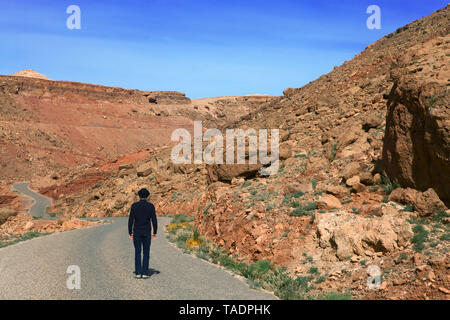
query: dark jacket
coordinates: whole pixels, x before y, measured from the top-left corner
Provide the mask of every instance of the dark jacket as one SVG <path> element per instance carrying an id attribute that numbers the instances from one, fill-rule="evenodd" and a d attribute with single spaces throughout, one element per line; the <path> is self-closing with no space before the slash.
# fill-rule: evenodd
<path id="1" fill-rule="evenodd" d="M 140 235 L 151 235 L 153 224 L 153 234 L 157 234 L 157 220 L 154 205 L 146 200 L 141 200 L 134 203 L 131 207 L 128 223 L 128 228 L 129 234 Z"/>

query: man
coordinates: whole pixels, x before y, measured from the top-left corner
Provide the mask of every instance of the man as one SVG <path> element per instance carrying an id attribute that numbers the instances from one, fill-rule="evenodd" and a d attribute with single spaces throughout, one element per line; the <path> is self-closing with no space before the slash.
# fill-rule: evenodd
<path id="1" fill-rule="evenodd" d="M 156 239 L 157 229 L 157 220 L 154 205 L 146 200 L 150 194 L 150 193 L 147 189 L 143 188 L 138 193 L 140 201 L 134 203 L 131 207 L 128 223 L 129 238 L 133 240 L 135 249 L 135 278 L 149 278 L 148 272 L 150 253 L 151 237 L 152 227 L 153 225 L 153 239 Z M 143 259 L 141 264 L 141 247 L 143 250 Z"/>

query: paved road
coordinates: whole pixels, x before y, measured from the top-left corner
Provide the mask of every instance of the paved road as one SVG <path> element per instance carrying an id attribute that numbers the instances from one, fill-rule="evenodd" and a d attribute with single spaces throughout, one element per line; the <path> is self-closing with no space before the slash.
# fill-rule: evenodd
<path id="1" fill-rule="evenodd" d="M 134 263 L 134 250 L 133 245 L 127 234 L 127 218 L 112 218 L 110 223 L 88 228 L 57 233 L 23 242 L 0 249 L 0 299 L 276 299 L 273 295 L 252 289 L 244 282 L 221 269 L 202 260 L 183 253 L 178 249 L 172 246 L 161 231 L 156 240 L 152 241 L 150 264 L 153 274 L 149 279 L 133 279 Z M 71 274 L 66 273 L 69 265 L 78 265 L 81 273 L 81 289 L 68 290 L 66 283 Z M 160 230 L 169 222 L 169 218 L 159 216 Z"/>
<path id="2" fill-rule="evenodd" d="M 47 219 L 52 218 L 46 213 L 46 209 L 51 205 L 51 199 L 35 192 L 29 189 L 29 182 L 23 182 L 12 185 L 13 190 L 14 190 L 31 198 L 34 200 L 34 204 L 29 210 L 30 215 L 34 217 L 43 217 Z"/>

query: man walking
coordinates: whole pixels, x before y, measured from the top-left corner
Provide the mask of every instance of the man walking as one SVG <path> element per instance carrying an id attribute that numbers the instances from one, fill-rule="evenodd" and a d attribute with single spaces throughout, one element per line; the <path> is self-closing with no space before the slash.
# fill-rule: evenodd
<path id="1" fill-rule="evenodd" d="M 151 193 L 146 189 L 144 188 L 138 191 L 140 201 L 134 203 L 131 207 L 128 223 L 129 238 L 133 240 L 135 249 L 135 278 L 148 278 L 151 239 L 152 227 L 153 225 L 153 239 L 156 239 L 157 229 L 157 220 L 154 205 L 146 200 Z M 143 258 L 141 264 L 141 251 L 143 251 Z"/>

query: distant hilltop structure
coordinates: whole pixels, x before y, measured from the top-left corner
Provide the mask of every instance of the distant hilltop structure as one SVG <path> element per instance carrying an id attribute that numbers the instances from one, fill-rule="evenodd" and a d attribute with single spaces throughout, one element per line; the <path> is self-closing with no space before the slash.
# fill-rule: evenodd
<path id="1" fill-rule="evenodd" d="M 52 80 L 50 79 L 44 75 L 35 71 L 31 69 L 27 69 L 25 70 L 24 70 L 11 74 L 11 76 L 19 76 L 24 77 L 37 78 L 47 80 Z"/>

